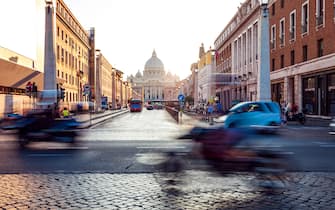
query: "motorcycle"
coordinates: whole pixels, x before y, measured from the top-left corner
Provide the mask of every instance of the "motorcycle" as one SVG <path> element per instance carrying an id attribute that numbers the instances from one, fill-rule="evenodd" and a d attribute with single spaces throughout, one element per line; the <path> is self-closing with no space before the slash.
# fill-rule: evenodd
<path id="1" fill-rule="evenodd" d="M 254 135 L 257 139 L 258 131 L 247 129 L 225 129 L 221 127 L 195 127 L 187 134 L 178 138 L 181 139 L 188 139 L 196 143 L 191 152 L 187 154 L 183 154 L 179 152 L 168 152 L 166 156 L 166 161 L 160 165 L 160 171 L 162 171 L 169 175 L 168 184 L 175 184 L 177 179 L 181 177 L 185 168 L 185 157 L 189 157 L 204 160 L 212 171 L 224 176 L 238 172 L 253 172 L 257 174 L 257 178 L 259 182 L 259 186 L 270 188 L 285 187 L 282 181 L 285 173 L 288 168 L 287 164 L 288 162 L 286 154 L 281 151 L 276 151 L 267 147 L 266 148 L 250 144 L 251 145 L 245 144 L 249 137 Z"/>
<path id="2" fill-rule="evenodd" d="M 8 126 L 3 127 L 4 130 L 17 130 L 18 142 L 21 149 L 25 148 L 30 142 L 45 141 L 61 142 L 70 143 L 75 143 L 78 133 L 75 129 L 79 128 L 80 124 L 79 122 L 72 118 L 52 118 L 48 112 L 33 112 L 16 120 L 15 122 Z"/>
<path id="3" fill-rule="evenodd" d="M 304 125 L 306 122 L 306 118 L 304 112 L 297 113 L 293 113 L 285 112 L 286 120 L 289 121 L 297 121 L 302 125 Z"/>

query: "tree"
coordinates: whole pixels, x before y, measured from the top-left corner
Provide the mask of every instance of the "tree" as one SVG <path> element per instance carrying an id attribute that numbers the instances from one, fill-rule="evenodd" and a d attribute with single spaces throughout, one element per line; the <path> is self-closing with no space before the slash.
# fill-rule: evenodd
<path id="1" fill-rule="evenodd" d="M 194 104 L 194 98 L 193 97 L 189 95 L 190 96 L 186 96 L 185 99 L 185 103 L 192 104 Z"/>

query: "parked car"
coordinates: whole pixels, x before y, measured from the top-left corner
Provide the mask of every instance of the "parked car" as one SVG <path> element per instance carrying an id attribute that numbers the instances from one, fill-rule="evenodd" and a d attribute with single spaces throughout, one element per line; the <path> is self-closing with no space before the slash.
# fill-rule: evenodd
<path id="1" fill-rule="evenodd" d="M 237 104 L 230 109 L 227 114 L 214 119 L 214 123 L 221 123 L 225 128 L 242 127 L 252 127 L 260 129 L 272 130 L 280 127 L 282 122 L 281 115 L 280 105 L 276 102 L 266 101 L 260 101 L 252 102 L 241 102 Z"/>
<path id="2" fill-rule="evenodd" d="M 163 109 L 163 104 L 159 103 L 155 103 L 153 106 L 154 109 Z"/>

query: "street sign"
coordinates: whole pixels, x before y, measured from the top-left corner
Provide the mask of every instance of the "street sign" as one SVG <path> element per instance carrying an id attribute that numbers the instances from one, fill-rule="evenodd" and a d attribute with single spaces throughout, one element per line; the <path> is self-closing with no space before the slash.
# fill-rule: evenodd
<path id="1" fill-rule="evenodd" d="M 183 101 L 185 100 L 185 96 L 183 94 L 179 94 L 178 97 L 178 101 L 182 102 Z"/>
<path id="2" fill-rule="evenodd" d="M 85 84 L 83 89 L 85 89 L 83 91 L 84 95 L 89 95 L 90 93 L 90 89 L 91 91 L 90 85 L 86 84 Z"/>

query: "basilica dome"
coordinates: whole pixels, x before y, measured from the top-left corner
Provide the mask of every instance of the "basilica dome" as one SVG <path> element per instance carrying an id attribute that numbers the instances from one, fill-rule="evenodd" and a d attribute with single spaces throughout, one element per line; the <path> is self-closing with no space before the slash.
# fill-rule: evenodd
<path id="1" fill-rule="evenodd" d="M 154 49 L 152 56 L 146 63 L 144 68 L 145 72 L 146 70 L 151 71 L 164 71 L 164 66 L 161 60 L 158 58 L 156 53 Z"/>

